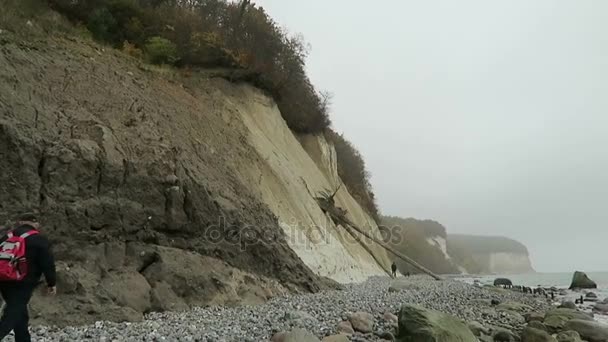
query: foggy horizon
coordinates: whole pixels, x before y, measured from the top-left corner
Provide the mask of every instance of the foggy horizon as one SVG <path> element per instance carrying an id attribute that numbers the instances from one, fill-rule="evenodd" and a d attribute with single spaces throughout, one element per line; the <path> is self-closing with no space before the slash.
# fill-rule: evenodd
<path id="1" fill-rule="evenodd" d="M 541 0 L 530 3 L 522 0 L 503 3 L 478 0 L 417 2 L 411 1 L 346 2 L 314 0 L 303 2 L 288 2 L 277 0 L 255 0 L 281 25 L 293 33 L 301 33 L 311 46 L 306 68 L 315 87 L 334 94 L 331 115 L 334 129 L 348 138 L 364 156 L 381 214 L 439 221 L 450 233 L 507 236 L 527 245 L 534 269 L 539 272 L 608 271 L 601 252 L 608 238 L 606 200 L 608 196 L 608 118 L 605 113 L 608 108 L 608 39 L 605 35 L 608 24 L 604 19 L 608 4 L 599 0 L 579 2 Z"/>

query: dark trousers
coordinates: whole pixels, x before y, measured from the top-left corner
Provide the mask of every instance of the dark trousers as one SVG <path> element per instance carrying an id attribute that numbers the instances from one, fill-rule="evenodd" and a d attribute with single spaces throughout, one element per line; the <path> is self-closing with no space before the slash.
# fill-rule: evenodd
<path id="1" fill-rule="evenodd" d="M 12 331 L 14 331 L 15 342 L 30 342 L 31 339 L 28 327 L 29 322 L 28 305 L 34 290 L 35 286 L 23 283 L 12 284 L 0 283 L 0 291 L 5 303 L 4 311 L 0 320 L 0 342 Z"/>

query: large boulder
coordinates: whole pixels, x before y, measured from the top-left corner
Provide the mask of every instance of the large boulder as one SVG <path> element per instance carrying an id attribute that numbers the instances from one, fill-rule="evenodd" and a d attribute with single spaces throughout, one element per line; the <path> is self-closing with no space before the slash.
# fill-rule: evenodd
<path id="1" fill-rule="evenodd" d="M 476 342 L 477 338 L 462 321 L 453 316 L 431 310 L 415 305 L 406 304 L 402 306 L 399 315 L 399 329 L 397 341 L 402 342 Z"/>
<path id="2" fill-rule="evenodd" d="M 175 295 L 191 306 L 249 304 L 259 304 L 276 295 L 288 292 L 275 281 L 243 272 L 234 268 L 220 260 L 195 253 L 178 249 L 158 246 L 137 254 L 149 255 L 138 268 L 141 273 L 153 288 L 169 293 L 171 298 Z M 176 303 L 177 307 L 182 307 L 181 303 Z"/>
<path id="3" fill-rule="evenodd" d="M 539 321 L 532 321 L 528 323 L 527 326 L 528 327 L 544 331 L 548 332 L 548 328 L 545 325 L 545 324 Z"/>
<path id="4" fill-rule="evenodd" d="M 554 337 L 550 335 L 545 331 L 529 327 L 527 327 L 522 331 L 521 338 L 521 342 L 558 342 Z"/>
<path id="5" fill-rule="evenodd" d="M 575 331 L 564 331 L 556 335 L 556 338 L 558 342 L 583 342 L 581 338 L 579 333 Z"/>
<path id="6" fill-rule="evenodd" d="M 565 330 L 570 330 L 578 332 L 582 338 L 590 342 L 604 342 L 608 341 L 608 325 L 593 321 L 576 319 L 574 319 L 567 322 L 565 326 Z"/>
<path id="7" fill-rule="evenodd" d="M 576 310 L 577 308 L 576 304 L 574 302 L 570 301 L 565 301 L 558 307 L 560 308 L 564 308 Z"/>
<path id="8" fill-rule="evenodd" d="M 494 286 L 512 286 L 513 284 L 511 280 L 506 278 L 496 278 L 494 281 Z"/>
<path id="9" fill-rule="evenodd" d="M 593 321 L 593 317 L 586 313 L 579 311 L 571 309 L 563 308 L 558 308 L 548 311 L 545 315 L 544 324 L 546 325 L 550 332 L 557 332 L 562 331 L 567 322 L 573 319 L 583 320 L 588 321 Z"/>
<path id="10" fill-rule="evenodd" d="M 364 333 L 369 333 L 373 331 L 374 322 L 374 318 L 371 314 L 364 312 L 355 312 L 349 316 L 349 320 L 353 327 L 355 331 L 358 331 Z"/>
<path id="11" fill-rule="evenodd" d="M 593 289 L 597 288 L 597 284 L 588 277 L 584 272 L 576 271 L 573 276 L 572 281 L 570 287 L 570 289 Z"/>
<path id="12" fill-rule="evenodd" d="M 472 321 L 467 324 L 468 327 L 474 335 L 479 337 L 483 334 L 488 335 L 490 334 L 490 330 L 482 325 L 482 324 L 476 321 Z"/>
<path id="13" fill-rule="evenodd" d="M 119 305 L 129 307 L 140 312 L 147 312 L 151 307 L 151 299 L 150 295 L 151 287 L 146 278 L 139 273 L 135 272 L 111 272 L 101 281 L 101 286 L 109 295 L 112 300 Z"/>
<path id="14" fill-rule="evenodd" d="M 529 312 L 524 315 L 525 321 L 529 323 L 529 322 L 536 321 L 542 322 L 544 319 L 544 313 L 534 312 Z"/>
<path id="15" fill-rule="evenodd" d="M 608 314 L 608 304 L 606 304 L 598 303 L 594 305 L 593 310 L 595 312 L 597 312 L 603 314 Z"/>

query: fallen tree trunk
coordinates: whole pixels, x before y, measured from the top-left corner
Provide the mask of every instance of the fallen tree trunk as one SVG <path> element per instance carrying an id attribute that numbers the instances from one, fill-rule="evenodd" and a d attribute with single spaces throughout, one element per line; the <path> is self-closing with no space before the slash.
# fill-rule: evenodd
<path id="1" fill-rule="evenodd" d="M 367 238 L 376 243 L 388 251 L 414 267 L 424 273 L 432 277 L 437 280 L 442 280 L 442 278 L 432 272 L 412 259 L 401 253 L 397 251 L 393 248 L 388 245 L 384 242 L 377 239 L 373 237 L 366 232 L 360 229 L 351 223 L 347 222 L 344 226 L 347 230 L 349 229 L 353 229 Z"/>
<path id="2" fill-rule="evenodd" d="M 375 238 L 363 230 L 359 228 L 348 219 L 345 212 L 341 212 L 334 204 L 333 198 L 340 188 L 339 186 L 331 195 L 328 190 L 321 193 L 321 196 L 315 198 L 323 212 L 328 213 L 336 225 L 343 226 L 371 255 L 378 263 L 381 267 L 381 264 L 372 252 L 356 235 L 353 231 L 354 230 L 380 246 L 420 271 L 428 275 L 437 280 L 441 280 L 443 279 L 407 256 L 397 251 L 383 241 Z"/>

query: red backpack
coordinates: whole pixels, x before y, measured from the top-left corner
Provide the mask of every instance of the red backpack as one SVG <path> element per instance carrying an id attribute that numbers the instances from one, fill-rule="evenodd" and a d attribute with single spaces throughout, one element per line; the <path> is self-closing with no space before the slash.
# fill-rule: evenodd
<path id="1" fill-rule="evenodd" d="M 8 233 L 5 241 L 0 244 L 0 281 L 21 281 L 27 275 L 26 248 L 26 243 L 25 239 L 31 235 L 38 234 L 37 230 L 33 229 L 20 235 L 14 235 L 12 231 Z"/>

